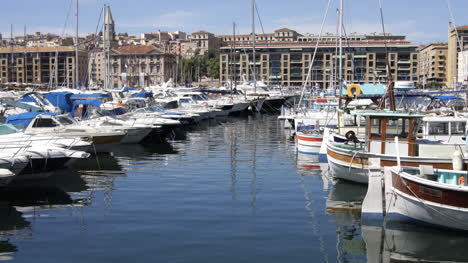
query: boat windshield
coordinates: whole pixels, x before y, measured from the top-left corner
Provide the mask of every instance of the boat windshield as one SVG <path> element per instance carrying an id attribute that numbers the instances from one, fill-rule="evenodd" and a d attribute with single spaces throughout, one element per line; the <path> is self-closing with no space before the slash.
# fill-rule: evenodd
<path id="1" fill-rule="evenodd" d="M 58 116 L 60 117 L 56 117 L 56 118 L 60 124 L 61 123 L 63 125 L 70 125 L 74 124 L 73 120 L 70 119 L 70 118 L 62 116 Z"/>
<path id="2" fill-rule="evenodd" d="M 429 130 L 428 134 L 431 135 L 448 135 L 448 122 L 431 122 L 429 125 Z"/>
<path id="3" fill-rule="evenodd" d="M 409 120 L 407 119 L 388 119 L 386 125 L 386 138 L 393 138 L 397 136 L 401 139 L 407 139 L 409 135 Z"/>
<path id="4" fill-rule="evenodd" d="M 451 122 L 450 127 L 450 134 L 453 135 L 461 135 L 465 134 L 466 128 L 466 122 Z"/>

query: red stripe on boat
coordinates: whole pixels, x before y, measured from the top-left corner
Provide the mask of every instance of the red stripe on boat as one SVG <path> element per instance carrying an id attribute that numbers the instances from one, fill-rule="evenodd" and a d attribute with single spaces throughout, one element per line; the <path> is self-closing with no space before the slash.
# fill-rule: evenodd
<path id="1" fill-rule="evenodd" d="M 319 137 L 308 137 L 298 136 L 298 140 L 307 141 L 318 142 L 322 142 L 323 140 L 323 138 Z"/>

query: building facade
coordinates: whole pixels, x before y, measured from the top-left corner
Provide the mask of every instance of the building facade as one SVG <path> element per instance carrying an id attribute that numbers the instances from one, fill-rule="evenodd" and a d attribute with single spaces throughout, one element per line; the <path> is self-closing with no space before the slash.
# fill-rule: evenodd
<path id="1" fill-rule="evenodd" d="M 124 86 L 133 87 L 149 86 L 159 84 L 167 81 L 175 75 L 176 67 L 176 61 L 174 55 L 165 52 L 152 45 L 140 45 L 138 46 L 124 46 L 112 49 L 110 54 L 111 70 L 111 85 L 115 88 L 120 88 Z M 144 83 L 139 82 L 142 79 Z"/>
<path id="2" fill-rule="evenodd" d="M 468 25 L 460 26 L 456 28 L 452 27 L 451 23 L 449 23 L 448 38 L 448 44 L 447 67 L 447 78 L 450 88 L 454 88 L 461 83 L 461 80 L 458 80 L 458 53 L 464 50 L 468 50 Z"/>
<path id="3" fill-rule="evenodd" d="M 252 46 L 250 42 L 239 43 L 234 46 L 228 45 L 221 47 L 220 64 L 220 74 L 221 82 L 232 81 L 252 80 L 255 71 L 255 79 L 264 81 L 268 84 L 279 84 L 285 86 L 305 85 L 317 41 L 298 41 L 257 42 L 256 47 L 256 61 L 254 66 L 252 54 Z M 417 46 L 403 39 L 383 36 L 379 38 L 373 36 L 369 39 L 353 40 L 346 41 L 346 45 L 343 49 L 343 55 L 342 59 L 344 80 L 351 83 L 360 82 L 376 83 L 387 80 L 387 50 L 389 66 L 394 80 L 418 81 L 417 64 L 418 59 Z M 329 87 L 337 74 L 339 62 L 336 45 L 336 37 L 330 39 L 332 40 L 319 42 L 316 56 L 310 72 L 309 83 L 318 84 L 322 87 Z"/>
<path id="4" fill-rule="evenodd" d="M 195 32 L 189 37 L 190 41 L 195 43 L 197 44 L 197 48 L 199 51 L 199 55 L 204 55 L 204 56 L 208 55 L 209 52 L 213 52 L 214 55 L 219 55 L 220 39 L 217 37 L 212 33 L 206 31 L 200 30 L 202 31 Z"/>
<path id="5" fill-rule="evenodd" d="M 468 50 L 466 50 L 458 53 L 458 81 L 462 83 L 464 85 L 468 85 Z"/>
<path id="6" fill-rule="evenodd" d="M 75 48 L 66 46 L 61 46 L 57 47 L 16 48 L 0 48 L 0 83 L 15 83 L 38 84 L 50 84 L 55 87 L 58 86 L 65 86 L 71 88 L 75 88 L 78 80 L 81 84 L 86 82 L 87 51 L 81 50 L 79 52 L 78 72 L 79 76 L 76 76 L 75 65 Z"/>
<path id="7" fill-rule="evenodd" d="M 446 75 L 446 66 L 448 50 L 448 46 L 447 43 L 436 43 L 425 46 L 419 50 L 418 63 L 418 70 L 419 80 L 423 86 L 432 82 L 436 82 L 444 85 L 445 86 L 449 85 Z"/>

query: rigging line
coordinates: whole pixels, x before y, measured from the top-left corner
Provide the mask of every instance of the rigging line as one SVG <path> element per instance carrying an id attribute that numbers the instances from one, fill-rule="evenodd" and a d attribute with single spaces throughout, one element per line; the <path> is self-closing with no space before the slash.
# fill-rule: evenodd
<path id="1" fill-rule="evenodd" d="M 308 83 L 310 79 L 312 68 L 315 58 L 318 48 L 322 34 L 325 22 L 327 17 L 331 2 L 331 0 L 328 0 L 327 8 L 326 8 L 324 16 L 322 21 L 320 30 L 315 47 L 312 59 L 309 66 L 305 83 L 303 89 L 302 88 L 300 99 L 298 105 L 300 105 L 303 99 L 304 93 Z"/>
<path id="2" fill-rule="evenodd" d="M 99 43 L 99 39 L 97 35 L 100 27 L 100 24 L 104 8 L 101 8 L 101 11 L 99 17 L 98 22 L 96 26 L 94 37 L 90 42 L 93 44 L 97 44 Z M 86 64 L 86 69 L 83 74 L 82 79 L 85 79 L 89 72 L 89 63 Z M 97 53 L 95 52 L 93 52 L 88 60 L 88 61 L 96 57 Z M 93 50 L 95 50 L 94 48 Z"/>
<path id="3" fill-rule="evenodd" d="M 383 38 L 385 50 L 385 52 L 387 59 L 387 81 L 389 81 L 389 76 L 391 76 L 391 70 L 389 66 L 388 55 L 388 50 L 387 41 L 385 37 L 386 34 L 384 20 L 382 4 L 382 0 L 379 0 L 379 4 L 380 16 L 381 23 L 383 34 L 384 35 Z M 385 105 L 385 97 L 386 97 L 388 93 L 388 89 L 386 89 L 386 91 L 382 98 L 381 102 L 380 100 L 379 108 L 383 106 L 384 103 Z"/>
<path id="4" fill-rule="evenodd" d="M 246 50 L 245 43 L 243 48 L 242 48 L 244 52 L 244 53 L 248 58 L 248 55 Z M 251 66 L 250 64 L 250 60 L 248 64 L 249 69 L 253 72 L 252 64 Z M 237 28 L 237 25 L 235 25 L 235 28 Z M 243 74 L 244 76 L 245 78 L 245 73 Z"/>
<path id="5" fill-rule="evenodd" d="M 73 4 L 73 0 L 70 0 L 69 8 L 68 9 L 65 22 L 62 30 L 61 37 L 62 38 L 64 37 L 66 29 L 68 25 L 68 22 L 71 11 Z M 57 46 L 55 54 L 54 63 L 52 67 L 52 71 L 51 73 L 52 75 L 54 71 L 55 72 L 56 68 L 58 68 L 58 48 Z M 52 85 L 52 81 L 54 78 L 50 77 L 49 80 L 49 90 L 50 90 Z M 57 74 L 55 77 L 56 78 L 58 78 Z M 56 81 L 57 83 L 57 80 Z"/>
<path id="6" fill-rule="evenodd" d="M 457 30 L 456 29 L 456 22 L 451 8 L 450 1 L 448 0 L 446 0 L 447 6 L 449 12 L 451 23 L 452 21 L 452 26 L 455 30 L 456 38 L 457 36 L 457 41 L 460 47 L 461 51 L 463 51 L 463 46 Z"/>
<path id="7" fill-rule="evenodd" d="M 258 7 L 255 1 L 255 8 L 257 15 L 258 20 L 261 27 L 262 31 L 263 34 L 266 35 L 263 25 L 260 15 Z M 265 35 L 266 39 L 266 45 L 267 49 L 269 48 L 271 41 L 272 40 L 267 37 Z M 269 59 L 269 64 L 270 70 L 272 67 L 272 61 L 273 60 Z M 269 81 L 268 82 L 269 84 Z"/>
<path id="8" fill-rule="evenodd" d="M 348 48 L 352 58 L 351 60 L 352 66 L 354 70 L 355 79 L 356 77 L 358 84 L 360 81 L 360 80 L 359 76 L 357 72 L 357 69 L 354 56 L 354 53 L 350 45 L 349 39 L 347 35 L 346 30 L 343 23 L 342 28 L 347 45 Z"/>

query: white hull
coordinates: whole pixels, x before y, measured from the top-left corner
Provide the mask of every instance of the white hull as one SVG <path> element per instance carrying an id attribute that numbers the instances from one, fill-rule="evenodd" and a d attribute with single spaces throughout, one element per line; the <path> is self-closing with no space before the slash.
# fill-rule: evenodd
<path id="1" fill-rule="evenodd" d="M 141 142 L 152 130 L 152 128 L 140 128 L 136 129 L 130 129 L 126 130 L 127 133 L 120 143 L 125 144 L 132 144 Z"/>
<path id="2" fill-rule="evenodd" d="M 328 160 L 328 164 L 330 169 L 331 170 L 334 177 L 341 179 L 355 182 L 365 184 L 369 183 L 368 182 L 368 173 L 367 169 L 350 167 L 349 164 L 344 163 L 329 156 L 327 156 Z"/>
<path id="3" fill-rule="evenodd" d="M 422 202 L 416 198 L 405 194 L 396 190 L 393 191 L 397 195 L 393 198 L 387 198 L 389 202 L 389 210 L 387 216 L 387 220 L 407 222 L 410 221 L 423 222 L 432 225 L 436 225 L 445 228 L 457 229 L 461 230 L 468 231 L 468 223 L 466 220 L 468 217 L 468 209 L 447 206 L 429 202 L 428 201 Z"/>

